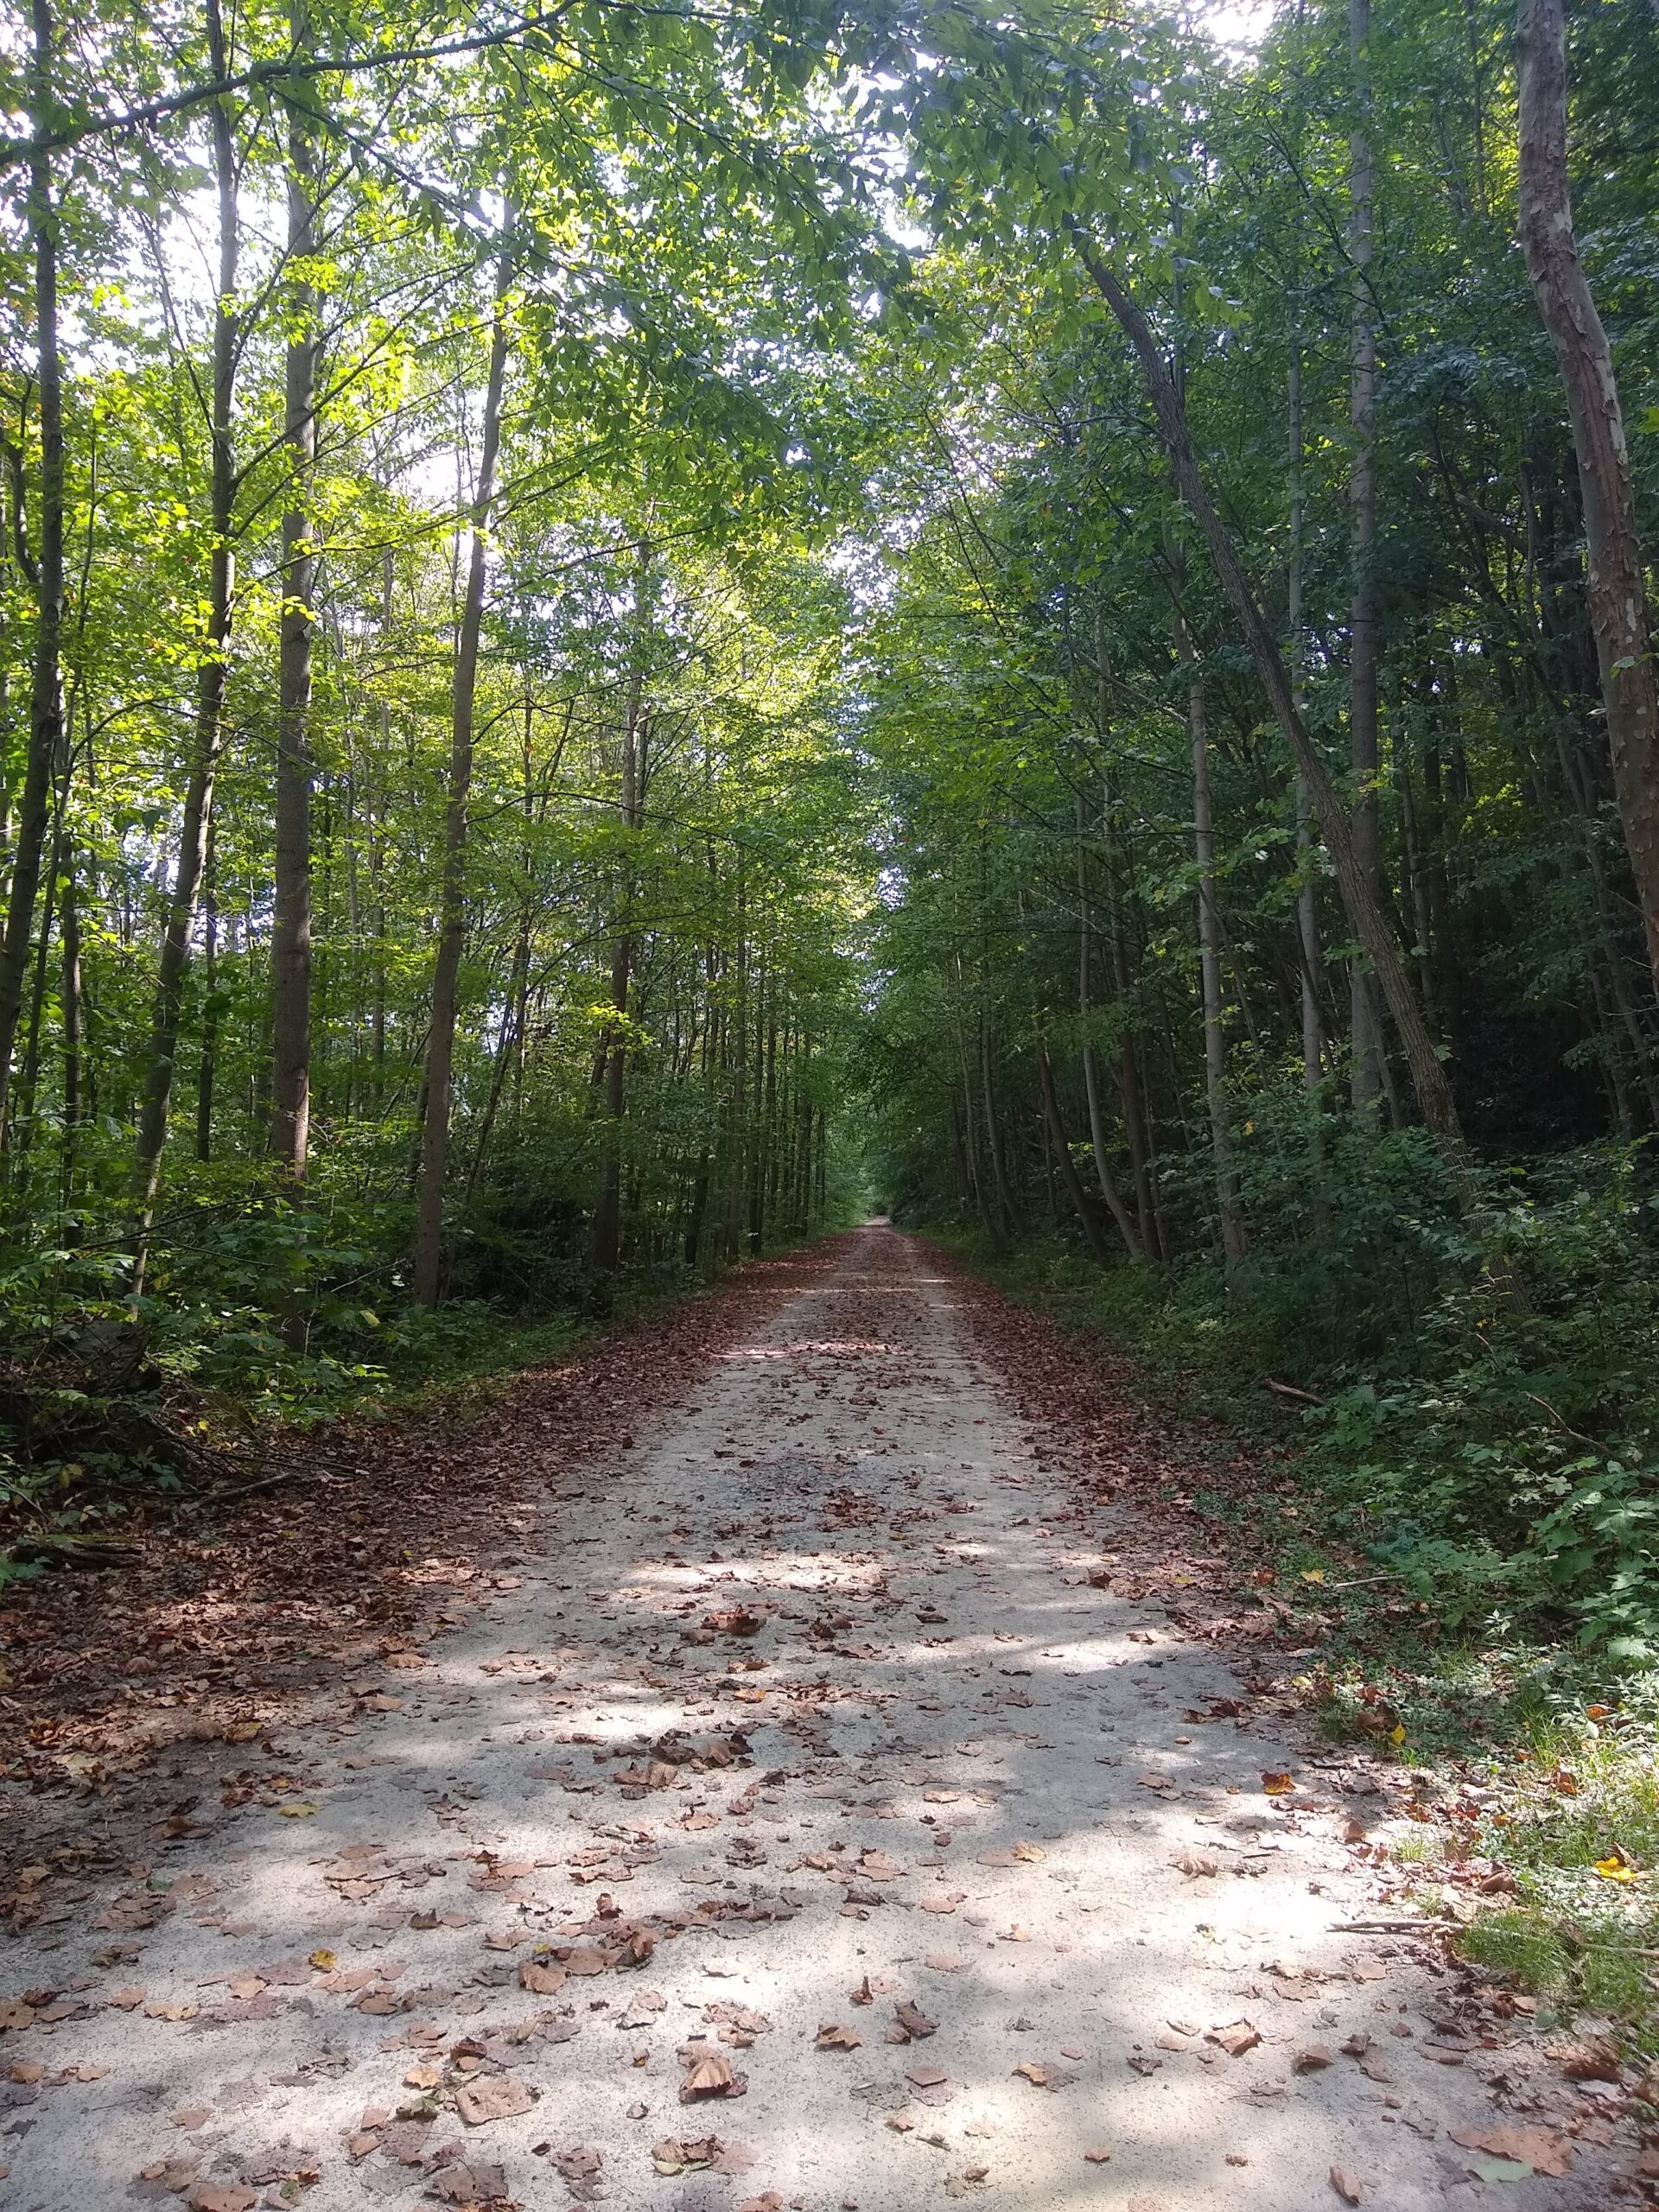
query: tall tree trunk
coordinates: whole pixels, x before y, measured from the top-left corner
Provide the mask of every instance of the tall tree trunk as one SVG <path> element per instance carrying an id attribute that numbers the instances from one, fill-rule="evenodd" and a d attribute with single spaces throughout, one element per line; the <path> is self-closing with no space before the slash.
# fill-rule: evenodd
<path id="1" fill-rule="evenodd" d="M 1351 404 L 1351 459 L 1349 486 L 1351 537 L 1350 702 L 1351 763 L 1356 785 L 1352 828 L 1357 856 L 1373 899 L 1380 901 L 1378 655 L 1376 575 L 1376 351 L 1371 276 L 1373 250 L 1373 167 L 1370 141 L 1370 0 L 1349 0 L 1351 85 L 1356 111 L 1350 140 Z M 1356 1111 L 1374 1121 L 1383 1089 L 1384 1043 L 1375 979 L 1363 960 L 1351 973 L 1351 1098 Z"/>
<path id="2" fill-rule="evenodd" d="M 1084 834 L 1085 819 L 1084 798 L 1080 791 L 1077 798 L 1078 925 L 1078 1006 L 1083 1033 L 1082 1055 L 1091 1152 L 1102 1197 L 1131 1256 L 1143 1256 L 1144 1246 L 1120 1194 L 1109 1160 L 1096 1058 L 1087 1027 L 1090 1007 L 1090 974 L 1092 961 L 1091 906 L 1089 893 Z"/>
<path id="3" fill-rule="evenodd" d="M 1110 1250 L 1071 1155 L 1046 1041 L 1039 1033 L 1037 1039 L 1037 1058 L 1044 1113 L 1052 1156 L 1090 1249 L 1103 1267 L 1109 1262 Z"/>
<path id="4" fill-rule="evenodd" d="M 1588 563 L 1587 608 L 1596 645 L 1614 783 L 1656 981 L 1659 983 L 1659 701 L 1630 457 L 1611 349 L 1580 258 L 1574 232 L 1567 162 L 1567 67 L 1563 0 L 1519 0 L 1519 230 L 1533 290 L 1555 350 L 1566 391 L 1581 486 Z"/>
<path id="5" fill-rule="evenodd" d="M 36 613 L 31 672 L 29 734 L 4 929 L 0 937 L 0 1134 L 3 1133 L 10 1073 L 29 965 L 29 955 L 50 808 L 51 779 L 62 736 L 61 660 L 64 604 L 65 461 L 59 325 L 57 222 L 50 156 L 41 149 L 29 162 L 26 219 L 33 253 L 41 447 L 39 550 L 33 565 Z M 37 142 L 54 124 L 54 23 L 50 0 L 33 0 L 29 82 L 30 124 Z M 22 513 L 22 455 L 13 461 L 18 484 L 18 550 L 25 554 Z"/>
<path id="6" fill-rule="evenodd" d="M 1317 1100 L 1323 1079 L 1324 1019 L 1319 987 L 1320 957 L 1311 801 L 1306 778 L 1299 769 L 1295 777 L 1295 820 L 1299 877 L 1297 911 L 1304 1089 L 1311 1100 Z M 1289 668 L 1296 710 L 1303 713 L 1305 503 L 1301 333 L 1293 331 L 1288 376 L 1289 516 L 1287 588 Z M 1323 1141 L 1317 1118 L 1313 1121 L 1311 1141 L 1315 1164 L 1323 1159 Z"/>
<path id="7" fill-rule="evenodd" d="M 470 511 L 471 552 L 459 621 L 452 690 L 452 733 L 441 899 L 440 936 L 435 967 L 424 1075 L 424 1106 L 417 1183 L 416 1234 L 411 1269 L 411 1294 L 418 1305 L 431 1309 L 438 1303 L 442 1268 L 443 1217 L 460 971 L 465 938 L 467 810 L 474 750 L 474 713 L 487 569 L 486 536 L 493 504 L 508 347 L 505 297 L 511 258 L 504 243 L 499 264 L 477 477 Z"/>
<path id="8" fill-rule="evenodd" d="M 1226 1049 L 1222 996 L 1220 927 L 1215 882 L 1215 856 L 1205 700 L 1202 682 L 1193 674 L 1188 688 L 1189 729 L 1191 734 L 1195 852 L 1198 873 L 1198 925 L 1206 1095 L 1222 1243 L 1226 1265 L 1234 1267 L 1245 1256 L 1247 1246 L 1228 1120 L 1226 1093 Z M 1196 657 L 1185 620 L 1178 606 L 1176 618 L 1179 654 L 1190 667 Z"/>
<path id="9" fill-rule="evenodd" d="M 309 514 L 316 447 L 315 295 L 307 268 L 315 251 L 316 178 L 309 83 L 297 83 L 287 97 L 288 173 L 289 340 L 286 346 L 283 440 L 290 486 L 283 520 L 272 951 L 272 1107 L 268 1139 L 271 1155 L 296 1186 L 307 1174 L 310 1105 L 312 922 L 309 731 L 315 560 Z M 309 53 L 311 29 L 307 0 L 290 0 L 290 49 L 296 60 Z"/>
<path id="10" fill-rule="evenodd" d="M 216 831 L 210 830 L 208 851 L 204 870 L 202 893 L 203 920 L 202 976 L 205 990 L 196 1099 L 195 1153 L 199 1161 L 207 1162 L 212 1158 L 214 1103 L 218 1067 L 218 1052 L 222 1009 L 217 976 L 219 918 L 215 882 Z"/>
<path id="11" fill-rule="evenodd" d="M 1183 499 L 1202 531 L 1217 578 L 1240 625 L 1267 696 L 1296 766 L 1306 777 L 1314 812 L 1332 860 L 1347 918 L 1370 958 L 1402 1041 L 1424 1120 L 1441 1154 L 1461 1179 L 1470 1160 L 1454 1098 L 1389 924 L 1360 864 L 1349 821 L 1335 786 L 1295 705 L 1285 663 L 1205 482 L 1189 426 L 1166 364 L 1141 308 L 1081 230 L 1072 232 L 1079 257 L 1137 355 Z"/>
<path id="12" fill-rule="evenodd" d="M 619 882 L 611 972 L 611 1001 L 617 1022 L 608 1039 L 604 1096 L 604 1141 L 601 1187 L 593 1224 L 592 1253 L 594 1272 L 602 1278 L 614 1274 L 620 1261 L 622 1130 L 626 1098 L 626 1031 L 632 950 L 630 919 L 633 893 L 632 855 L 625 855 Z M 639 827 L 643 635 L 636 635 L 622 737 L 619 822 L 630 835 Z M 644 629 L 644 560 L 640 563 L 638 621 Z"/>
<path id="13" fill-rule="evenodd" d="M 1016 1203 L 1007 1175 L 995 1101 L 993 1077 L 993 1049 L 989 1023 L 981 1019 L 981 1076 L 988 1147 L 993 1173 L 993 1181 L 1000 1212 L 1010 1236 L 1017 1238 L 1024 1230 L 1023 1213 Z"/>
<path id="14" fill-rule="evenodd" d="M 210 109 L 213 173 L 218 200 L 219 261 L 212 353 L 210 406 L 210 573 L 189 772 L 177 863 L 161 947 L 152 1031 L 145 1070 L 132 1184 L 137 1217 L 130 1291 L 135 1300 L 143 1291 L 159 1185 L 181 1027 L 190 944 L 211 830 L 214 785 L 222 743 L 235 573 L 232 532 L 236 488 L 232 421 L 241 326 L 235 305 L 239 255 L 239 216 L 235 152 L 228 105 L 221 99 Z M 219 0 L 207 0 L 209 62 L 217 78 L 227 73 L 226 48 Z"/>

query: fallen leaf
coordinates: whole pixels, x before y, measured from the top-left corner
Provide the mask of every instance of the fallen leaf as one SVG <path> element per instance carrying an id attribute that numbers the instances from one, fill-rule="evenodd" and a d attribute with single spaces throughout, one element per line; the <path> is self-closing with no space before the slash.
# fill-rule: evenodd
<path id="1" fill-rule="evenodd" d="M 1295 2054 L 1293 2063 L 1294 2070 L 1299 2073 L 1307 2073 L 1324 2069 L 1332 2063 L 1332 2053 L 1325 2046 L 1316 2044 L 1308 2046 Z"/>
<path id="2" fill-rule="evenodd" d="M 816 2040 L 817 2048 L 827 2050 L 849 2051 L 861 2047 L 861 2037 L 851 2028 L 835 2023 L 820 2024 Z"/>
<path id="3" fill-rule="evenodd" d="M 1566 2137 L 1544 2126 L 1505 2125 L 1484 2129 L 1471 2126 L 1448 2128 L 1448 2139 L 1461 2146 L 1485 2152 L 1498 2159 L 1520 2163 L 1556 2179 L 1565 2177 L 1572 2170 L 1573 2152 Z"/>
<path id="4" fill-rule="evenodd" d="M 1109 2163 L 1113 2154 L 1110 2146 L 1096 2145 L 1084 2149 L 1083 2155 L 1085 2162 L 1094 2164 L 1102 2164 Z"/>
<path id="5" fill-rule="evenodd" d="M 553 1963 L 531 1960 L 522 1962 L 518 1969 L 518 1983 L 527 1993 L 552 1995 L 563 1987 L 567 1979 L 565 1969 Z"/>
<path id="6" fill-rule="evenodd" d="M 461 2207 L 480 2207 L 505 2201 L 507 2192 L 506 2173 L 504 2166 L 458 2163 L 440 2169 L 434 2177 L 431 2191 L 441 2202 Z"/>
<path id="7" fill-rule="evenodd" d="M 514 2117 L 531 2109 L 532 2101 L 527 2086 L 515 2075 L 488 2075 L 464 2084 L 456 2093 L 456 2111 L 468 2126 L 480 2126 L 502 2119 Z"/>
<path id="8" fill-rule="evenodd" d="M 1262 2037 L 1249 2020 L 1242 2019 L 1208 2031 L 1205 2040 L 1217 2044 L 1232 2056 L 1238 2057 L 1260 2044 Z"/>
<path id="9" fill-rule="evenodd" d="M 710 2051 L 696 2056 L 679 2088 L 680 2101 L 689 2103 L 708 2096 L 728 2096 L 741 2093 L 742 2077 L 735 2073 L 729 2062 L 718 2051 Z"/>
<path id="10" fill-rule="evenodd" d="M 1291 1772 L 1280 1770 L 1265 1770 L 1262 1776 L 1262 1784 L 1264 1794 L 1270 1796 L 1286 1795 L 1294 1792 L 1297 1786 Z"/>
<path id="11" fill-rule="evenodd" d="M 1332 2187 L 1346 2203 L 1351 2206 L 1361 2202 L 1363 2192 L 1360 2182 L 1348 2171 L 1334 2164 L 1330 2170 L 1330 2181 Z"/>

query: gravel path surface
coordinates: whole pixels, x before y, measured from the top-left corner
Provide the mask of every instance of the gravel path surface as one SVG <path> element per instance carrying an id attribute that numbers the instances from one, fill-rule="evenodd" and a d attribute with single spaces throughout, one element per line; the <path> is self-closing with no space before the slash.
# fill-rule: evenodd
<path id="1" fill-rule="evenodd" d="M 149 1873 L 88 1904 L 93 1924 L 37 1925 L 0 1953 L 0 2207 L 72 2212 L 149 2197 L 211 2212 L 303 2202 L 313 2212 L 386 2202 L 878 2212 L 963 2197 L 1018 2212 L 1277 2212 L 1351 2200 L 1396 2209 L 1488 2201 L 1556 2208 L 1606 2202 L 1581 2141 L 1568 2179 L 1500 2177 L 1447 2133 L 1529 2121 L 1493 2108 L 1493 2077 L 1521 2082 L 1525 2061 L 1451 2016 L 1447 1991 L 1396 1942 L 1339 1932 L 1367 1894 L 1353 1841 L 1368 1805 L 1255 1726 L 1222 1657 L 1171 1630 L 1163 1609 L 1090 1584 L 1113 1519 L 1039 1465 L 926 1251 L 879 1226 L 837 1246 L 692 1395 L 606 1466 L 550 1483 L 541 1525 L 486 1603 L 354 1691 L 353 1720 L 296 1741 L 282 1803 L 250 1802 L 207 1838 L 178 1834 Z"/>

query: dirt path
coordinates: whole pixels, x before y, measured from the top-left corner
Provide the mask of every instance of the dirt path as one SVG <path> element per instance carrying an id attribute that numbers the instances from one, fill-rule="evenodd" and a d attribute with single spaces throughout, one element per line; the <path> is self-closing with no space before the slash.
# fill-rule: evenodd
<path id="1" fill-rule="evenodd" d="M 247 1802 L 209 1837 L 177 1834 L 155 1864 L 0 1950 L 0 2206 L 67 2212 L 152 2196 L 213 2212 L 507 2199 L 528 2208 L 896 2209 L 963 2196 L 1018 2212 L 1286 2212 L 1357 2196 L 1391 2211 L 1496 2199 L 1446 2131 L 1583 2118 L 1534 2111 L 1519 2050 L 1452 2014 L 1450 1990 L 1390 1942 L 1339 1932 L 1367 1893 L 1344 1832 L 1380 1808 L 1324 1774 L 1318 1792 L 1268 1795 L 1263 1775 L 1305 1770 L 1294 1748 L 1227 1713 L 1240 1688 L 1212 1649 L 1171 1631 L 1164 1610 L 1090 1585 L 1111 1512 L 1079 1503 L 1063 1471 L 1039 1466 L 945 1277 L 918 1246 L 879 1228 L 839 1246 L 608 1467 L 569 1479 L 490 1600 L 400 1667 L 351 1684 L 353 1718 L 290 1751 L 286 1802 Z M 1570 2180 L 1529 2179 L 1505 2200 L 1558 2209 L 1608 2201 L 1582 2138 Z"/>

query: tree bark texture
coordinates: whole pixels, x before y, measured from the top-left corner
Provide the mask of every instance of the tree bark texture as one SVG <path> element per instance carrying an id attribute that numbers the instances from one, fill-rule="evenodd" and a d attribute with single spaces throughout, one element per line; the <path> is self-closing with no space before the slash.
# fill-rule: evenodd
<path id="1" fill-rule="evenodd" d="M 1645 928 L 1649 957 L 1659 984 L 1659 701 L 1630 462 L 1611 347 L 1578 252 L 1567 173 L 1567 59 L 1563 0 L 1519 0 L 1519 232 L 1532 288 L 1556 354 L 1565 387 L 1581 487 L 1587 558 L 1587 607 L 1596 647 L 1615 790 Z"/>
<path id="2" fill-rule="evenodd" d="M 453 673 L 451 749 L 440 911 L 440 936 L 435 967 L 424 1077 L 425 1100 L 417 1182 L 416 1222 L 410 1290 L 417 1305 L 435 1307 L 441 1287 L 444 1205 L 460 973 L 465 938 L 467 810 L 474 759 L 476 690 L 487 571 L 487 530 L 493 505 L 508 348 L 505 295 L 508 265 L 504 251 L 493 314 L 478 472 L 470 513 L 471 548 Z"/>

